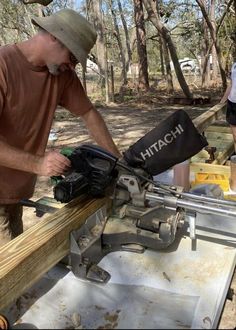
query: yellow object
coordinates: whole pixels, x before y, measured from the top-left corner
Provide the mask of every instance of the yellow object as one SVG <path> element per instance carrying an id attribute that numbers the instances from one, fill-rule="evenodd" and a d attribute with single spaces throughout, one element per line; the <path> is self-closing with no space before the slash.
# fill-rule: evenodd
<path id="1" fill-rule="evenodd" d="M 196 173 L 195 176 L 195 181 L 192 181 L 191 183 L 191 187 L 194 187 L 195 185 L 202 184 L 218 184 L 224 192 L 229 190 L 229 177 L 224 174 L 205 173 Z"/>
<path id="2" fill-rule="evenodd" d="M 236 194 L 234 193 L 235 194 L 231 193 L 224 193 L 224 199 L 231 200 L 232 201 L 236 201 Z"/>

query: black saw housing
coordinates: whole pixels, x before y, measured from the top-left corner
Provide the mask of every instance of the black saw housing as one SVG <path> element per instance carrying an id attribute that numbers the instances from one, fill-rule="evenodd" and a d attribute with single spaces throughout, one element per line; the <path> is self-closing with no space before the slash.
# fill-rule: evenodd
<path id="1" fill-rule="evenodd" d="M 88 144 L 85 144 L 73 150 L 72 154 L 68 157 L 71 162 L 71 168 L 70 172 L 66 174 L 64 178 L 60 177 L 53 190 L 55 199 L 63 203 L 66 203 L 79 196 L 85 192 L 93 197 L 104 197 L 107 186 L 112 186 L 112 182 L 117 178 L 118 172 L 115 168 L 118 159 L 117 158 L 100 147 Z"/>

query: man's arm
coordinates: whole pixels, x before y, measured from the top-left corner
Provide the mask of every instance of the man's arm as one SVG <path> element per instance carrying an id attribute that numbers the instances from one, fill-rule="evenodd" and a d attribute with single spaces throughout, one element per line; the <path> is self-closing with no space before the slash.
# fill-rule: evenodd
<path id="1" fill-rule="evenodd" d="M 70 162 L 68 158 L 62 155 L 56 151 L 51 151 L 40 157 L 13 147 L 6 143 L 0 140 L 0 166 L 4 166 L 10 168 L 33 173 L 40 175 L 46 176 L 61 175 L 70 166 Z"/>
<path id="2" fill-rule="evenodd" d="M 221 100 L 220 99 L 220 103 L 225 103 L 227 100 L 231 90 L 232 85 L 232 81 L 231 80 Z"/>
<path id="3" fill-rule="evenodd" d="M 105 123 L 102 117 L 98 111 L 94 108 L 92 108 L 82 116 L 81 117 L 85 123 L 87 128 L 88 128 L 90 134 L 97 144 L 113 154 L 114 155 L 120 159 L 121 155 L 111 136 Z"/>

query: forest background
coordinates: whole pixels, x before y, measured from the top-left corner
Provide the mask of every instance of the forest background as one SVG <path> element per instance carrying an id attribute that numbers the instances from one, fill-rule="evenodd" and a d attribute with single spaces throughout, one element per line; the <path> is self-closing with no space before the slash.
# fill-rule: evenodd
<path id="1" fill-rule="evenodd" d="M 191 100 L 199 93 L 209 90 L 223 92 L 227 85 L 227 81 L 232 63 L 236 60 L 236 0 L 221 1 L 215 0 L 198 0 L 194 1 L 182 0 L 173 1 L 157 0 L 77 0 L 0 0 L 0 44 L 3 45 L 24 40 L 35 33 L 35 28 L 30 21 L 33 15 L 46 16 L 64 7 L 75 9 L 85 16 L 94 26 L 98 34 L 97 42 L 92 50 L 88 63 L 87 72 L 83 72 L 82 68 L 78 66 L 77 71 L 80 76 L 84 86 L 92 100 L 109 103 L 126 101 L 138 96 L 143 97 L 154 93 L 158 94 L 163 91 L 170 95 L 180 92 L 184 97 Z"/>

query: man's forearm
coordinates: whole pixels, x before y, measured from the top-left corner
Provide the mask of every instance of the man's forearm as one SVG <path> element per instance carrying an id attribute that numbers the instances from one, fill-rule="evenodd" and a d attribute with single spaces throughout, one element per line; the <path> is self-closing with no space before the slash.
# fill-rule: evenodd
<path id="1" fill-rule="evenodd" d="M 97 144 L 113 154 L 118 157 L 122 157 L 112 138 L 104 121 L 102 117 L 96 109 L 91 109 L 90 111 L 85 114 L 82 118 L 84 121 L 93 139 L 95 140 Z"/>
<path id="2" fill-rule="evenodd" d="M 17 148 L 11 146 L 5 142 L 4 142 L 0 140 L 0 166 L 4 166 L 10 168 L 33 173 L 37 174 L 38 170 L 38 164 L 40 157 L 31 154 L 27 152 L 21 150 Z"/>
<path id="3" fill-rule="evenodd" d="M 223 103 L 227 101 L 229 95 L 231 90 L 232 84 L 230 83 L 227 88 L 221 100 L 220 99 L 220 103 Z"/>
<path id="4" fill-rule="evenodd" d="M 57 151 L 50 151 L 46 153 L 42 156 L 38 156 L 21 150 L 13 147 L 2 141 L 0 141 L 0 151 L 1 149 L 0 158 L 0 166 L 4 166 L 10 168 L 45 176 L 53 176 L 62 175 L 71 165 L 70 160 L 66 157 Z"/>

